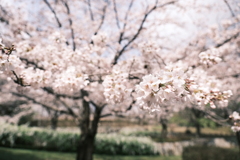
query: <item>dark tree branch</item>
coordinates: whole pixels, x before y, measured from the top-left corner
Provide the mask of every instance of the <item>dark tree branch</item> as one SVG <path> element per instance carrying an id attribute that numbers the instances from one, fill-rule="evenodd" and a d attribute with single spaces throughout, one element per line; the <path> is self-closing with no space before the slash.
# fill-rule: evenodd
<path id="1" fill-rule="evenodd" d="M 124 34 L 127 23 L 128 15 L 130 11 L 133 4 L 134 0 L 130 0 L 132 1 L 130 3 L 127 11 L 124 19 L 124 23 L 123 28 L 120 34 L 118 42 L 120 45 L 123 39 Z"/>
<path id="2" fill-rule="evenodd" d="M 66 6 L 68 17 L 70 18 L 68 19 L 69 23 L 71 32 L 72 43 L 73 47 L 73 51 L 75 51 L 76 47 L 75 38 L 74 30 L 72 25 L 73 23 L 72 19 L 70 17 L 70 9 L 68 4 L 66 0 L 62 0 L 62 3 L 63 1 L 65 8 Z"/>
<path id="3" fill-rule="evenodd" d="M 216 78 L 221 79 L 231 77 L 238 78 L 240 75 L 240 73 L 234 73 L 236 74 L 222 76 Z"/>
<path id="4" fill-rule="evenodd" d="M 9 21 L 6 19 L 2 17 L 0 17 L 0 21 L 5 23 L 8 24 L 9 24 Z"/>
<path id="5" fill-rule="evenodd" d="M 100 118 L 110 117 L 111 116 L 115 116 L 121 118 L 125 118 L 127 117 L 123 115 L 111 114 L 113 113 L 110 113 L 102 115 L 101 114 Z"/>
<path id="6" fill-rule="evenodd" d="M 129 75 L 128 79 L 135 79 L 140 80 L 140 78 L 136 76 L 132 75 Z"/>
<path id="7" fill-rule="evenodd" d="M 61 28 L 62 26 L 61 22 L 60 22 L 58 17 L 57 16 L 56 12 L 55 11 L 47 0 L 43 0 L 49 8 L 54 15 L 55 18 L 58 24 L 58 27 Z"/>
<path id="8" fill-rule="evenodd" d="M 57 97 L 58 98 L 62 97 L 63 98 L 67 98 L 75 100 L 81 99 L 84 97 L 80 96 L 71 96 L 64 94 L 59 94 L 54 92 L 52 88 L 46 87 L 41 88 L 48 93 Z"/>
<path id="9" fill-rule="evenodd" d="M 91 20 L 94 21 L 94 18 L 93 13 L 91 7 L 91 1 L 89 0 L 87 2 L 89 11 L 90 13 Z"/>
<path id="10" fill-rule="evenodd" d="M 105 5 L 102 10 L 103 12 L 101 19 L 101 21 L 97 29 L 94 34 L 95 35 L 97 35 L 98 32 L 101 28 L 104 22 L 106 14 L 107 6 L 108 5 Z"/>
<path id="11" fill-rule="evenodd" d="M 42 106 L 47 109 L 48 109 L 62 113 L 66 114 L 70 114 L 64 110 L 61 110 L 55 107 L 50 106 L 37 101 L 33 98 L 30 97 L 26 95 L 21 94 L 14 92 L 12 94 L 19 97 L 22 97 L 33 102 L 33 103 L 38 104 Z"/>
<path id="12" fill-rule="evenodd" d="M 236 17 L 235 16 L 234 12 L 227 0 L 224 0 L 224 1 L 226 4 L 231 13 L 232 17 Z"/>
<path id="13" fill-rule="evenodd" d="M 20 60 L 25 61 L 27 65 L 33 65 L 35 69 L 36 68 L 41 69 L 42 70 L 46 70 L 42 67 L 38 66 L 38 64 L 34 62 L 29 60 L 26 58 L 20 58 Z"/>
<path id="14" fill-rule="evenodd" d="M 239 31 L 238 33 L 225 40 L 221 43 L 215 45 L 216 48 L 218 48 L 229 42 L 234 39 L 236 39 L 239 35 Z"/>
<path id="15" fill-rule="evenodd" d="M 132 37 L 128 43 L 123 46 L 123 47 L 115 56 L 112 64 L 114 65 L 118 63 L 117 62 L 119 58 L 124 52 L 129 45 L 138 37 L 143 28 L 143 24 L 144 26 L 146 19 L 147 21 L 147 18 L 150 14 L 151 13 L 156 9 L 159 8 L 161 8 L 168 5 L 176 3 L 174 2 L 176 1 L 171 1 L 162 5 L 158 6 L 157 5 L 157 0 L 156 3 L 149 11 L 145 13 L 144 18 L 143 18 L 139 27 L 137 31 L 133 37 Z"/>
<path id="16" fill-rule="evenodd" d="M 69 114 L 70 115 L 74 117 L 75 118 L 79 117 L 73 112 L 74 111 L 70 108 L 72 107 L 70 107 L 62 100 L 58 97 L 58 99 L 64 106 L 67 110 Z"/>
<path id="17" fill-rule="evenodd" d="M 116 5 L 116 2 L 117 1 L 113 0 L 113 4 L 115 15 L 116 23 L 118 28 L 120 29 L 119 18 L 118 17 L 118 13 Z"/>
<path id="18" fill-rule="evenodd" d="M 5 23 L 8 24 L 9 24 L 9 21 L 6 19 L 8 18 L 0 17 L 0 21 Z M 8 14 L 6 10 L 0 5 L 0 8 L 3 13 L 3 15 L 7 15 Z"/>
<path id="19" fill-rule="evenodd" d="M 19 85 L 23 87 L 26 87 L 30 85 L 25 85 L 22 78 L 21 78 L 17 75 L 15 71 L 12 70 L 12 72 L 16 79 L 15 80 L 13 79 L 14 82 Z"/>

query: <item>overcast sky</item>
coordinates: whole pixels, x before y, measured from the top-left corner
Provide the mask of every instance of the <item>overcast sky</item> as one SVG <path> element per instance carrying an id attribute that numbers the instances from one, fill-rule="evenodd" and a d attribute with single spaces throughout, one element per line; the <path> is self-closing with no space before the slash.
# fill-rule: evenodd
<path id="1" fill-rule="evenodd" d="M 167 40 L 163 39 L 165 40 L 161 43 L 172 45 L 175 49 L 174 45 L 178 46 L 181 43 L 191 41 L 192 38 L 200 32 L 206 30 L 207 26 L 212 26 L 210 25 L 219 24 L 223 20 L 231 17 L 231 13 L 228 8 L 224 0 L 179 0 L 186 10 L 181 12 L 179 12 L 177 8 L 171 7 L 167 10 L 167 14 L 175 21 L 179 24 L 178 25 L 170 24 L 164 25 L 160 25 L 153 31 L 149 31 L 152 37 L 167 37 Z M 43 0 L 34 0 L 35 3 L 29 3 L 33 0 L 18 0 L 17 3 L 13 3 L 14 0 L 0 0 L 0 4 L 5 5 L 5 4 L 14 5 L 27 10 L 25 16 L 29 19 L 33 18 L 34 13 L 38 10 L 40 5 L 37 3 Z M 237 7 L 236 2 L 240 0 L 228 0 L 232 8 Z M 151 16 L 157 19 L 164 19 L 165 15 L 160 15 L 156 14 Z M 139 4 L 139 0 L 134 2 Z M 195 5 L 199 7 L 191 7 Z M 148 0 L 151 2 L 154 0 Z"/>

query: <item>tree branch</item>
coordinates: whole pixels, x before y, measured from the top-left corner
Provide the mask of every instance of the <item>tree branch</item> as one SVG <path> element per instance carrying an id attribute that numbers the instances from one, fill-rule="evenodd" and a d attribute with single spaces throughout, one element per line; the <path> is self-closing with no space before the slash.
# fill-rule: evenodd
<path id="1" fill-rule="evenodd" d="M 221 43 L 215 45 L 216 48 L 218 48 L 229 42 L 233 39 L 236 39 L 239 35 L 240 32 L 237 33 L 229 38 L 225 40 Z"/>
<path id="2" fill-rule="evenodd" d="M 102 12 L 103 10 L 103 14 L 101 18 L 101 21 L 97 29 L 94 34 L 95 35 L 97 35 L 98 32 L 102 26 L 104 22 L 106 14 L 107 5 L 104 6 Z"/>
<path id="3" fill-rule="evenodd" d="M 42 106 L 47 109 L 51 109 L 50 110 L 61 112 L 59 113 L 69 114 L 69 113 L 63 110 L 58 109 L 58 108 L 47 105 L 37 101 L 33 98 L 29 97 L 25 95 L 14 92 L 11 93 L 14 95 L 20 97 L 22 97 L 33 102 L 33 103 L 38 104 Z"/>
<path id="4" fill-rule="evenodd" d="M 16 80 L 13 79 L 14 82 L 19 85 L 23 87 L 26 87 L 30 85 L 24 85 L 23 80 L 22 78 L 18 77 L 18 76 L 15 71 L 12 70 L 13 75 L 15 76 Z"/>
<path id="5" fill-rule="evenodd" d="M 61 22 L 60 22 L 58 17 L 57 16 L 55 11 L 47 0 L 43 0 L 49 8 L 54 15 L 55 18 L 58 24 L 58 27 L 61 28 L 62 26 Z"/>
<path id="6" fill-rule="evenodd" d="M 42 67 L 38 66 L 38 64 L 32 61 L 30 61 L 26 58 L 21 58 L 20 56 L 20 60 L 25 61 L 28 66 L 29 64 L 34 66 L 34 68 L 39 68 L 37 69 L 46 70 Z"/>
<path id="7" fill-rule="evenodd" d="M 59 94 L 54 92 L 52 88 L 46 87 L 41 88 L 48 93 L 55 96 L 61 98 L 59 97 L 66 98 L 67 98 L 75 100 L 81 99 L 84 97 L 80 96 L 71 96 L 64 94 Z"/>
<path id="8" fill-rule="evenodd" d="M 93 13 L 91 8 L 91 4 L 90 0 L 87 1 L 89 11 L 90 13 L 91 20 L 94 21 L 94 18 Z"/>
<path id="9" fill-rule="evenodd" d="M 232 17 L 235 17 L 234 11 L 232 9 L 230 5 L 227 0 L 224 0 L 224 1 L 226 4 L 231 13 Z"/>
<path id="10" fill-rule="evenodd" d="M 62 100 L 58 97 L 58 99 L 65 107 L 68 111 L 70 115 L 76 118 L 77 117 L 78 117 L 73 111 L 71 108 L 72 107 L 70 107 Z"/>
<path id="11" fill-rule="evenodd" d="M 119 58 L 130 44 L 138 37 L 143 28 L 143 26 L 145 22 L 147 19 L 147 18 L 151 12 L 153 12 L 155 9 L 163 7 L 168 5 L 176 3 L 174 2 L 176 1 L 171 1 L 159 6 L 157 6 L 157 0 L 156 3 L 146 14 L 145 12 L 144 18 L 143 18 L 139 27 L 137 31 L 133 37 L 132 37 L 128 43 L 123 46 L 123 47 L 115 56 L 112 64 L 114 65 L 118 63 L 117 62 Z"/>
<path id="12" fill-rule="evenodd" d="M 128 17 L 128 15 L 130 11 L 134 1 L 135 0 L 131 0 L 131 1 L 129 5 L 128 9 L 125 16 L 124 21 L 123 29 L 122 30 L 119 37 L 118 43 L 121 44 L 121 43 L 123 39 L 124 34 L 127 23 L 126 24 Z"/>
<path id="13" fill-rule="evenodd" d="M 115 15 L 116 23 L 118 28 L 120 29 L 120 27 L 118 15 L 116 4 L 115 0 L 113 0 L 113 4 Z"/>
<path id="14" fill-rule="evenodd" d="M 66 0 L 62 0 L 62 3 L 63 1 L 65 8 L 66 6 L 67 12 L 69 19 L 68 19 L 71 32 L 72 43 L 73 47 L 73 51 L 75 51 L 76 47 L 75 38 L 74 30 L 72 24 L 73 23 L 71 18 L 70 17 L 70 9 L 68 4 Z"/>

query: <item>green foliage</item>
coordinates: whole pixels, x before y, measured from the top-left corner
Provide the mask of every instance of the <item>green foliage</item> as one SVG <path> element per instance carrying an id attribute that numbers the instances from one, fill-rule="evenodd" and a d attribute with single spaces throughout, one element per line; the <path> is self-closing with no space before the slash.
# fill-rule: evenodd
<path id="1" fill-rule="evenodd" d="M 206 128 L 207 127 L 212 128 L 216 128 L 217 126 L 217 124 L 213 121 L 209 119 L 205 118 L 199 118 L 198 120 L 201 126 L 202 127 Z"/>
<path id="2" fill-rule="evenodd" d="M 176 114 L 172 117 L 171 117 L 169 122 L 172 123 L 176 124 L 180 126 L 188 126 L 189 124 L 189 119 L 188 118 L 184 118 L 187 116 L 183 116 L 180 114 Z"/>
<path id="3" fill-rule="evenodd" d="M 135 132 L 132 132 L 128 134 L 122 134 L 124 135 L 138 137 L 149 137 L 155 142 L 174 142 L 179 141 L 190 140 L 191 138 L 191 136 L 184 134 L 168 134 L 168 136 L 166 137 L 162 137 L 161 132 L 159 131 L 139 131 Z"/>
<path id="4" fill-rule="evenodd" d="M 3 160 L 75 160 L 76 155 L 74 154 L 76 153 L 67 153 L 55 152 L 39 151 L 33 150 L 19 149 L 1 148 L 0 146 L 0 159 Z M 96 155 L 95 153 L 94 158 L 94 160 L 181 160 L 181 157 L 179 156 L 170 156 L 166 157 L 162 156 L 132 156 L 106 155 Z"/>
<path id="5" fill-rule="evenodd" d="M 30 113 L 30 114 L 25 115 L 20 118 L 18 124 L 19 125 L 21 125 L 28 124 L 28 123 L 33 121 L 34 113 Z"/>
<path id="6" fill-rule="evenodd" d="M 194 128 L 195 124 L 190 117 L 191 117 L 192 112 L 188 109 L 184 109 L 186 110 L 180 111 L 180 112 L 175 114 L 170 120 L 170 123 L 173 123 L 178 125 L 179 126 L 189 126 L 187 127 L 193 126 Z M 215 128 L 220 125 L 218 125 L 218 124 L 211 120 L 203 117 L 199 118 L 196 118 L 195 116 L 195 120 L 199 122 L 200 126 L 205 128 L 209 127 L 207 128 Z"/>
<path id="7" fill-rule="evenodd" d="M 98 135 L 96 141 L 96 145 L 95 149 L 96 153 L 103 154 L 107 154 L 126 155 L 154 155 L 158 153 L 154 150 L 154 144 L 153 146 L 152 141 L 145 137 L 130 137 L 122 136 L 115 134 L 111 134 L 113 135 Z"/>
<path id="8" fill-rule="evenodd" d="M 55 131 L 47 129 L 34 128 L 30 128 L 26 126 L 17 126 L 6 124 L 2 124 L 0 130 L 0 146 L 13 147 L 30 148 L 37 149 L 41 149 L 45 150 L 69 152 L 75 152 L 77 147 L 77 143 L 79 140 L 79 134 L 70 132 L 62 131 Z M 143 137 L 135 137 L 119 135 L 115 134 L 109 135 L 100 134 L 102 135 L 97 135 L 95 142 L 95 153 L 101 154 L 122 155 L 153 155 L 157 154 L 153 142 L 149 138 Z"/>
<path id="9" fill-rule="evenodd" d="M 239 160 L 240 158 L 238 150 L 232 149 L 219 148 L 215 147 L 197 146 L 193 146 L 195 147 L 188 147 L 184 148 L 183 152 L 182 157 L 183 160 Z"/>

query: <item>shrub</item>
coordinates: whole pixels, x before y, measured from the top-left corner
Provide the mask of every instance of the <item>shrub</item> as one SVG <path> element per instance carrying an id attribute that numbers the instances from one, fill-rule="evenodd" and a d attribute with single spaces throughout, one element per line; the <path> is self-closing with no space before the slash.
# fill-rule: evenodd
<path id="1" fill-rule="evenodd" d="M 238 150 L 234 149 L 219 148 L 215 147 L 197 146 L 190 146 L 192 147 L 188 147 L 184 148 L 182 155 L 182 160 L 239 160 L 240 158 Z"/>
<path id="2" fill-rule="evenodd" d="M 72 152 L 76 152 L 77 144 L 79 140 L 79 133 L 73 133 L 65 131 L 55 131 L 47 129 L 35 128 L 37 127 L 30 128 L 26 126 L 17 126 L 6 124 L 1 124 L 0 131 L 0 146 L 10 147 L 27 148 L 49 150 L 55 151 Z M 143 137 L 138 137 L 126 136 L 114 134 L 108 135 L 101 134 L 97 136 L 95 142 L 95 153 L 100 154 L 123 155 L 153 155 L 157 154 L 153 142 L 149 138 Z"/>
<path id="3" fill-rule="evenodd" d="M 118 154 L 125 155 L 153 155 L 157 154 L 157 153 L 154 148 L 153 142 L 148 138 L 144 137 L 138 137 L 128 136 L 130 137 L 114 134 L 107 135 L 101 134 L 103 135 L 97 135 L 96 142 L 96 153 L 103 154 L 113 154 L 120 155 Z"/>

